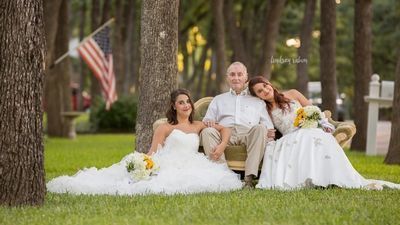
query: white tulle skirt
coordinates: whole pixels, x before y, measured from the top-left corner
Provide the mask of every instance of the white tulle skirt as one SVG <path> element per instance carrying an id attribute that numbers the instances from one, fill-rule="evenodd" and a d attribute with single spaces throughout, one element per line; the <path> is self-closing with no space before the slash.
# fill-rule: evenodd
<path id="1" fill-rule="evenodd" d="M 286 135 L 274 142 L 268 143 L 264 157 L 262 170 L 257 188 L 261 188 L 290 190 L 294 189 L 317 186 L 326 187 L 330 185 L 334 185 L 345 188 L 354 188 L 381 189 L 383 185 L 392 188 L 400 188 L 400 185 L 389 182 L 376 180 L 368 180 L 362 177 L 353 167 L 342 149 L 333 136 L 317 128 L 299 129 Z"/>
<path id="2" fill-rule="evenodd" d="M 127 156 L 119 162 L 107 168 L 98 169 L 94 167 L 82 170 L 77 173 L 73 176 L 62 176 L 54 179 L 47 183 L 47 191 L 57 193 L 84 194 L 132 195 L 141 194 L 149 194 L 153 193 L 160 194 L 184 194 L 208 192 L 220 192 L 240 189 L 242 184 L 238 176 L 234 173 L 224 164 L 220 164 L 212 162 L 206 158 L 203 154 L 191 152 L 183 153 L 184 152 L 164 151 L 153 156 L 154 161 L 158 163 L 160 167 L 158 174 L 147 180 L 134 181 L 125 168 Z"/>

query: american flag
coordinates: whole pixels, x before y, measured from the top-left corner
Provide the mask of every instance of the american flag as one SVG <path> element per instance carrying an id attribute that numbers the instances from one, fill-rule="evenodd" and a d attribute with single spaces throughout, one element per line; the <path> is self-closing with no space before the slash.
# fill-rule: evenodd
<path id="1" fill-rule="evenodd" d="M 85 40 L 78 48 L 79 53 L 83 59 L 87 64 L 94 74 L 98 81 L 99 81 L 106 104 L 106 109 L 109 110 L 113 102 L 117 100 L 116 86 L 115 75 L 113 69 L 113 59 L 111 49 L 111 45 L 109 35 L 111 29 L 107 26 L 93 36 Z"/>

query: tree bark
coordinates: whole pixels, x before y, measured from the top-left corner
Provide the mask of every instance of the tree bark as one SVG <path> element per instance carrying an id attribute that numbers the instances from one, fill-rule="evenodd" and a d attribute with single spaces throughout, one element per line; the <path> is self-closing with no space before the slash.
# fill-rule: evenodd
<path id="1" fill-rule="evenodd" d="M 52 1 L 44 1 L 44 19 L 46 38 L 46 70 L 51 65 L 54 60 L 54 54 L 55 42 L 58 29 L 58 19 L 62 0 L 56 0 Z"/>
<path id="2" fill-rule="evenodd" d="M 312 36 L 313 25 L 313 21 L 315 13 L 316 4 L 316 0 L 307 0 L 306 2 L 304 16 L 301 27 L 301 31 L 300 36 L 301 45 L 298 51 L 298 55 L 302 61 L 296 65 L 297 73 L 297 88 L 303 95 L 308 96 L 308 84 L 309 80 L 308 71 L 308 60 L 309 50 L 311 46 Z M 307 59 L 307 63 L 302 62 L 303 59 Z"/>
<path id="3" fill-rule="evenodd" d="M 215 58 L 215 53 L 212 53 L 211 58 L 211 67 L 207 75 L 206 88 L 206 92 L 205 90 L 206 96 L 213 96 L 213 92 L 214 86 L 213 84 L 215 83 L 212 78 L 213 78 L 213 74 L 215 74 Z"/>
<path id="4" fill-rule="evenodd" d="M 256 31 L 258 31 L 258 24 L 263 22 L 263 20 L 256 17 L 257 3 L 254 1 L 245 1 L 243 4 L 243 8 L 240 23 L 241 28 L 243 37 L 245 49 L 247 50 L 248 61 L 248 65 L 246 65 L 249 76 L 250 77 L 255 75 L 259 75 L 257 69 L 261 54 L 256 54 L 260 52 L 260 46 L 254 46 L 259 40 L 257 38 Z M 263 11 L 266 12 L 266 10 Z"/>
<path id="5" fill-rule="evenodd" d="M 244 46 L 244 42 L 243 38 L 241 34 L 241 30 L 237 27 L 236 18 L 235 19 L 233 0 L 226 0 L 225 3 L 224 7 L 225 17 L 227 27 L 227 31 L 229 38 L 229 42 L 231 47 L 233 51 L 233 57 L 232 61 L 239 61 L 243 63 L 245 64 L 243 65 L 249 66 L 247 52 Z"/>
<path id="6" fill-rule="evenodd" d="M 90 121 L 93 122 L 94 120 L 94 110 L 98 107 L 99 103 L 99 99 L 101 99 L 102 98 L 100 86 L 98 81 L 95 76 L 91 73 L 90 79 L 91 83 L 90 93 L 91 97 L 91 104 L 90 109 L 91 107 L 90 116 Z M 95 30 L 100 26 L 101 22 L 101 18 L 100 1 L 96 0 L 92 0 L 91 13 L 91 31 Z"/>
<path id="7" fill-rule="evenodd" d="M 164 1 L 150 0 L 142 1 L 141 22 L 141 68 L 139 92 L 139 104 L 136 129 L 137 134 L 136 145 L 136 150 L 140 152 L 147 152 L 150 146 L 152 137 L 152 123 L 163 116 L 167 109 L 170 92 L 177 87 L 177 61 L 178 39 L 178 18 L 179 0 Z"/>
<path id="8" fill-rule="evenodd" d="M 352 150 L 365 151 L 366 149 L 367 135 L 368 105 L 364 100 L 364 96 L 368 94 L 370 78 L 372 74 L 372 0 L 356 0 L 355 3 L 354 30 L 354 78 L 354 89 L 353 110 L 358 115 L 354 117 L 354 122 L 357 128 L 357 132 L 353 138 L 351 146 Z"/>
<path id="9" fill-rule="evenodd" d="M 47 135 L 55 137 L 68 137 L 68 125 L 62 116 L 62 112 L 70 111 L 72 110 L 71 101 L 70 74 L 70 60 L 68 57 L 53 67 L 46 70 L 45 89 L 45 97 L 47 117 Z M 58 17 L 54 17 L 53 12 L 45 11 L 46 21 L 53 19 L 59 22 L 56 28 L 57 32 L 56 32 L 53 50 L 51 61 L 51 63 L 66 52 L 68 51 L 69 37 L 69 32 L 68 15 L 69 7 L 68 0 L 62 0 L 59 8 Z M 50 27 L 45 27 L 46 33 L 50 35 L 52 32 Z M 45 1 L 45 4 L 54 4 L 52 3 L 46 3 L 49 1 Z"/>
<path id="10" fill-rule="evenodd" d="M 43 205 L 45 196 L 45 178 L 43 156 L 44 152 L 42 130 L 42 120 L 43 116 L 42 103 L 45 61 L 45 35 L 43 21 L 43 1 L 37 1 L 21 0 L 19 1 L 1 1 L 0 6 L 0 107 L 1 112 L 0 123 L 0 204 L 8 206 L 37 205 Z"/>
<path id="11" fill-rule="evenodd" d="M 392 110 L 391 133 L 391 135 L 389 145 L 389 149 L 385 159 L 385 163 L 388 164 L 400 164 L 400 138 L 399 133 L 397 133 L 400 129 L 400 50 L 399 48 L 398 55 L 398 59 L 395 74 L 395 83 Z"/>
<path id="12" fill-rule="evenodd" d="M 130 86 L 134 85 L 135 89 L 134 88 L 135 92 L 138 92 L 139 87 L 140 67 L 140 60 L 141 62 L 140 55 L 141 57 L 140 50 L 140 31 L 141 29 L 140 24 L 140 1 L 138 2 L 135 1 L 136 8 L 138 8 L 139 10 L 135 9 L 135 13 L 134 17 L 135 19 L 133 26 L 134 26 L 133 30 L 134 30 L 133 34 L 132 49 L 133 54 L 131 63 L 132 61 L 131 69 L 133 73 L 132 81 Z"/>
<path id="13" fill-rule="evenodd" d="M 103 3 L 103 7 L 101 21 L 100 25 L 106 23 L 111 17 L 110 18 L 111 6 L 111 1 L 109 0 L 104 0 Z"/>
<path id="14" fill-rule="evenodd" d="M 121 96 L 125 94 L 124 87 L 125 82 L 126 84 L 125 75 L 126 71 L 125 62 L 125 57 L 128 57 L 126 50 L 126 46 L 125 39 L 126 38 L 125 31 L 126 28 L 125 25 L 127 22 L 124 17 L 125 0 L 116 0 L 115 9 L 116 7 L 115 14 L 115 23 L 113 49 L 114 65 L 114 69 L 116 77 L 116 88 L 118 96 Z"/>
<path id="15" fill-rule="evenodd" d="M 117 0 L 115 5 L 116 9 L 115 13 L 116 23 L 115 21 L 114 43 L 113 47 L 114 65 L 116 76 L 116 88 L 119 96 L 128 95 L 130 87 L 135 84 L 135 76 L 138 76 L 139 58 L 138 45 L 139 41 L 133 38 L 139 39 L 139 35 L 134 34 L 139 32 L 137 25 L 135 0 Z"/>
<path id="16" fill-rule="evenodd" d="M 140 10 L 137 10 L 136 4 L 136 0 L 128 0 L 125 10 L 125 14 L 124 17 L 127 22 L 127 27 L 125 33 L 126 38 L 125 43 L 126 41 L 126 47 L 125 51 L 127 55 L 125 58 L 125 75 L 124 94 L 130 94 L 131 88 L 136 86 L 140 63 L 140 53 L 139 49 L 140 37 L 139 35 L 140 31 L 138 24 L 141 22 L 137 15 Z"/>
<path id="17" fill-rule="evenodd" d="M 192 92 L 192 96 L 194 101 L 200 99 L 203 94 L 202 90 L 203 88 L 203 82 L 205 74 L 205 70 L 204 70 L 206 59 L 207 61 L 207 52 L 209 48 L 209 43 L 207 43 L 203 48 L 201 52 L 200 59 L 198 63 L 198 68 L 194 73 L 194 74 L 197 78 L 198 79 L 197 86 L 194 90 L 195 90 L 193 94 Z"/>
<path id="18" fill-rule="evenodd" d="M 212 13 L 213 17 L 214 32 L 215 38 L 215 43 L 214 47 L 216 51 L 217 60 L 216 63 L 216 79 L 218 90 L 219 94 L 224 88 L 225 84 L 224 80 L 226 72 L 226 61 L 225 50 L 226 52 L 225 43 L 225 29 L 223 11 L 224 4 L 224 0 L 211 0 Z"/>
<path id="19" fill-rule="evenodd" d="M 80 59 L 80 73 L 79 82 L 78 101 L 78 111 L 83 111 L 84 107 L 83 100 L 82 92 L 86 86 L 86 79 L 85 79 L 87 72 L 88 74 L 87 68 L 85 65 L 85 63 L 81 57 Z M 79 34 L 79 40 L 81 41 L 83 40 L 85 36 L 85 32 L 86 18 L 87 5 L 86 1 L 81 1 L 80 14 Z"/>
<path id="20" fill-rule="evenodd" d="M 336 4 L 335 0 L 321 0 L 321 26 L 320 49 L 320 77 L 321 81 L 322 109 L 323 110 L 327 109 L 331 111 L 336 119 L 336 97 L 337 93 L 336 72 L 336 63 L 335 59 L 336 49 Z"/>
<path id="21" fill-rule="evenodd" d="M 272 70 L 271 58 L 275 52 L 276 45 L 276 41 L 278 37 L 279 33 L 279 29 L 281 16 L 284 10 L 284 7 L 286 0 L 270 0 L 270 4 L 267 11 L 264 30 L 265 36 L 263 44 L 263 50 L 261 58 L 260 67 L 259 73 L 256 74 L 262 75 L 269 79 L 271 78 L 271 68 Z"/>

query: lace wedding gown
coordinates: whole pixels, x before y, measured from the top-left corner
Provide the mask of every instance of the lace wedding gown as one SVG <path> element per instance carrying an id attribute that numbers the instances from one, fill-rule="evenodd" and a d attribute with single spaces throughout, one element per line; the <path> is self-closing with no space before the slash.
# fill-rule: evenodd
<path id="1" fill-rule="evenodd" d="M 362 177 L 353 167 L 342 149 L 333 136 L 319 128 L 301 129 L 294 127 L 293 123 L 296 116 L 296 109 L 302 106 L 296 101 L 291 101 L 289 112 L 283 113 L 281 109 L 276 109 L 271 112 L 273 121 L 275 126 L 284 136 L 275 142 L 269 142 L 267 145 L 260 177 L 257 187 L 262 188 L 291 189 L 318 186 L 326 187 L 329 185 L 334 185 L 345 188 L 353 188 L 382 189 L 382 186 L 399 189 L 400 185 L 384 181 L 374 180 L 368 180 Z"/>
<path id="2" fill-rule="evenodd" d="M 96 194 L 125 195 L 146 194 L 153 193 L 172 194 L 181 193 L 186 194 L 204 192 L 219 192 L 240 189 L 242 184 L 237 175 L 230 170 L 225 164 L 218 164 L 207 159 L 204 154 L 198 153 L 199 137 L 197 133 L 186 133 L 175 128 L 166 139 L 164 147 L 160 149 L 153 156 L 153 160 L 158 163 L 160 168 L 158 173 L 147 180 L 143 180 L 136 182 L 130 178 L 125 166 L 128 157 L 123 158 L 120 162 L 109 167 L 100 169 L 92 168 L 82 170 L 73 176 L 61 176 L 54 179 L 47 183 L 47 189 L 49 192 L 78 194 Z"/>

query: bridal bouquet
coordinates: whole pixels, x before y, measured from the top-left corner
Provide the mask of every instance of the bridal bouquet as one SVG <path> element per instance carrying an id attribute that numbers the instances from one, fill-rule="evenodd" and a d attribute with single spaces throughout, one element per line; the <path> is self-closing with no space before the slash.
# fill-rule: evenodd
<path id="1" fill-rule="evenodd" d="M 314 106 L 310 105 L 312 106 L 307 106 L 297 109 L 296 113 L 296 117 L 294 121 L 294 125 L 295 127 L 306 128 L 317 128 L 320 120 L 323 118 L 321 110 L 316 106 Z"/>
<path id="2" fill-rule="evenodd" d="M 130 155 L 126 162 L 126 167 L 128 172 L 135 181 L 144 180 L 142 179 L 147 179 L 156 172 L 157 172 L 159 168 L 158 166 L 151 157 L 143 153 L 134 152 L 134 153 Z"/>

